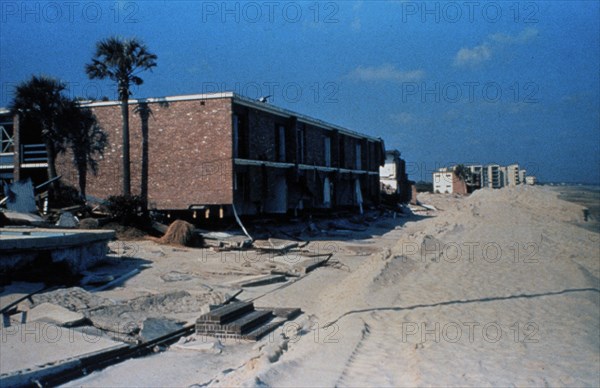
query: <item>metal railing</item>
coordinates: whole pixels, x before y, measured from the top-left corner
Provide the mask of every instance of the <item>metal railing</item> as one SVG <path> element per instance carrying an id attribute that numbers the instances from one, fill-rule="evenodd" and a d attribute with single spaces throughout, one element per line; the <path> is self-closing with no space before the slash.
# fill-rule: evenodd
<path id="1" fill-rule="evenodd" d="M 36 163 L 47 163 L 48 159 L 46 149 L 44 144 L 25 144 L 21 146 L 21 164 Z"/>

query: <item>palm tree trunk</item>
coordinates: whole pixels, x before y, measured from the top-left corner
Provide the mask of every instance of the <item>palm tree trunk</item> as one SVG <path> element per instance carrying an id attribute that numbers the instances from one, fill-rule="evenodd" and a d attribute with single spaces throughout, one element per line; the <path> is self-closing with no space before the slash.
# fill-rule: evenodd
<path id="1" fill-rule="evenodd" d="M 87 164 L 84 160 L 83 162 L 79 162 L 77 163 L 78 175 L 78 182 L 81 196 L 84 201 L 86 200 L 86 191 L 87 169 Z"/>
<path id="2" fill-rule="evenodd" d="M 121 98 L 122 129 L 123 163 L 123 185 L 122 187 L 123 195 L 127 196 L 131 196 L 131 184 L 130 161 L 130 151 L 129 128 L 129 117 L 128 96 L 126 91 Z"/>
<path id="3" fill-rule="evenodd" d="M 148 208 L 148 173 L 149 169 L 148 140 L 148 114 L 146 113 L 143 118 L 142 125 L 142 154 L 141 177 L 141 192 L 143 211 L 146 212 Z"/>
<path id="4" fill-rule="evenodd" d="M 53 141 L 47 138 L 45 140 L 45 145 L 47 156 L 47 164 L 48 180 L 54 179 L 57 175 L 55 161 L 56 157 L 56 153 Z M 50 183 L 50 189 L 51 193 L 56 190 L 57 186 L 57 181 Z"/>

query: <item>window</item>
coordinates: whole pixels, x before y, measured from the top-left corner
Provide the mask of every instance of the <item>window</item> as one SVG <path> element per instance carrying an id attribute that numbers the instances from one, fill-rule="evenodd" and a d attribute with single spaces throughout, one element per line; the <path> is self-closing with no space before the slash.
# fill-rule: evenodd
<path id="1" fill-rule="evenodd" d="M 233 158 L 249 158 L 249 149 L 248 126 L 248 119 L 247 115 L 243 115 L 239 116 L 234 114 L 233 117 L 233 131 L 232 135 L 233 147 Z"/>
<path id="2" fill-rule="evenodd" d="M 325 177 L 323 183 L 323 202 L 324 206 L 329 207 L 331 206 L 331 203 L 332 185 L 328 177 Z"/>
<path id="3" fill-rule="evenodd" d="M 356 144 L 355 148 L 356 152 L 355 169 L 360 170 L 362 169 L 362 148 L 360 144 Z"/>
<path id="4" fill-rule="evenodd" d="M 286 160 L 286 153 L 285 130 L 285 126 L 279 125 L 277 128 L 277 161 L 281 162 L 285 162 Z"/>
<path id="5" fill-rule="evenodd" d="M 331 138 L 329 137 L 325 137 L 324 140 L 324 158 L 325 166 L 327 167 L 331 167 Z"/>
<path id="6" fill-rule="evenodd" d="M 301 163 L 300 164 L 304 163 L 305 146 L 304 139 L 304 132 L 302 129 L 298 129 L 297 134 L 297 163 Z"/>

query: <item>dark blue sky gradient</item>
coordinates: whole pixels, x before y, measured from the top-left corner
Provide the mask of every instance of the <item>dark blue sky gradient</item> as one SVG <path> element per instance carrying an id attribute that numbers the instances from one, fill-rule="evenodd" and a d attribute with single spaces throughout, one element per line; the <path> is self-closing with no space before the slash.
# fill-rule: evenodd
<path id="1" fill-rule="evenodd" d="M 72 96 L 115 98 L 115 87 L 108 81 L 88 80 L 83 69 L 92 56 L 96 41 L 114 34 L 141 38 L 158 57 L 158 68 L 142 75 L 146 83 L 134 91 L 134 97 L 153 97 L 230 90 L 254 98 L 271 94 L 273 104 L 385 139 L 387 148 L 398 148 L 407 162 L 411 180 L 431 180 L 431 170 L 453 163 L 518 163 L 542 181 L 600 183 L 600 10 L 598 1 L 494 2 L 426 2 L 396 1 L 334 2 L 262 1 L 252 2 L 192 1 L 52 1 L 4 1 L 0 3 L 0 107 L 9 104 L 14 84 L 40 73 L 56 76 L 69 85 Z"/>

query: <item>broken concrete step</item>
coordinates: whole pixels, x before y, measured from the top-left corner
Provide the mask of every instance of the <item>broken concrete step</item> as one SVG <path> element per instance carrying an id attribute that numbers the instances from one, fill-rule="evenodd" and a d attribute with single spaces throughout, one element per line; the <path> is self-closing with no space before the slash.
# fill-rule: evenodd
<path id="1" fill-rule="evenodd" d="M 240 316 L 245 314 L 254 310 L 254 306 L 252 302 L 240 302 L 238 303 L 232 303 L 216 309 L 204 314 L 198 318 L 197 323 L 223 324 L 233 320 Z"/>
<path id="2" fill-rule="evenodd" d="M 236 320 L 230 323 L 223 325 L 230 332 L 237 332 L 241 334 L 245 333 L 266 322 L 271 319 L 273 315 L 271 311 L 263 310 L 257 310 L 243 316 Z"/>
<path id="3" fill-rule="evenodd" d="M 283 282 L 287 281 L 287 279 L 285 275 L 281 275 L 277 274 L 279 275 L 270 275 L 253 280 L 240 284 L 238 285 L 241 287 L 253 287 L 267 285 L 275 283 Z"/>
<path id="4" fill-rule="evenodd" d="M 196 333 L 204 335 L 241 335 L 252 330 L 256 327 L 271 319 L 273 316 L 271 311 L 266 311 L 263 310 L 259 311 L 252 311 L 232 322 L 223 325 L 214 323 L 198 322 L 196 324 Z"/>
<path id="5" fill-rule="evenodd" d="M 243 334 L 241 338 L 247 340 L 253 341 L 257 341 L 283 324 L 288 320 L 280 318 L 276 318 L 268 323 L 264 325 L 257 327 L 253 330 Z"/>

